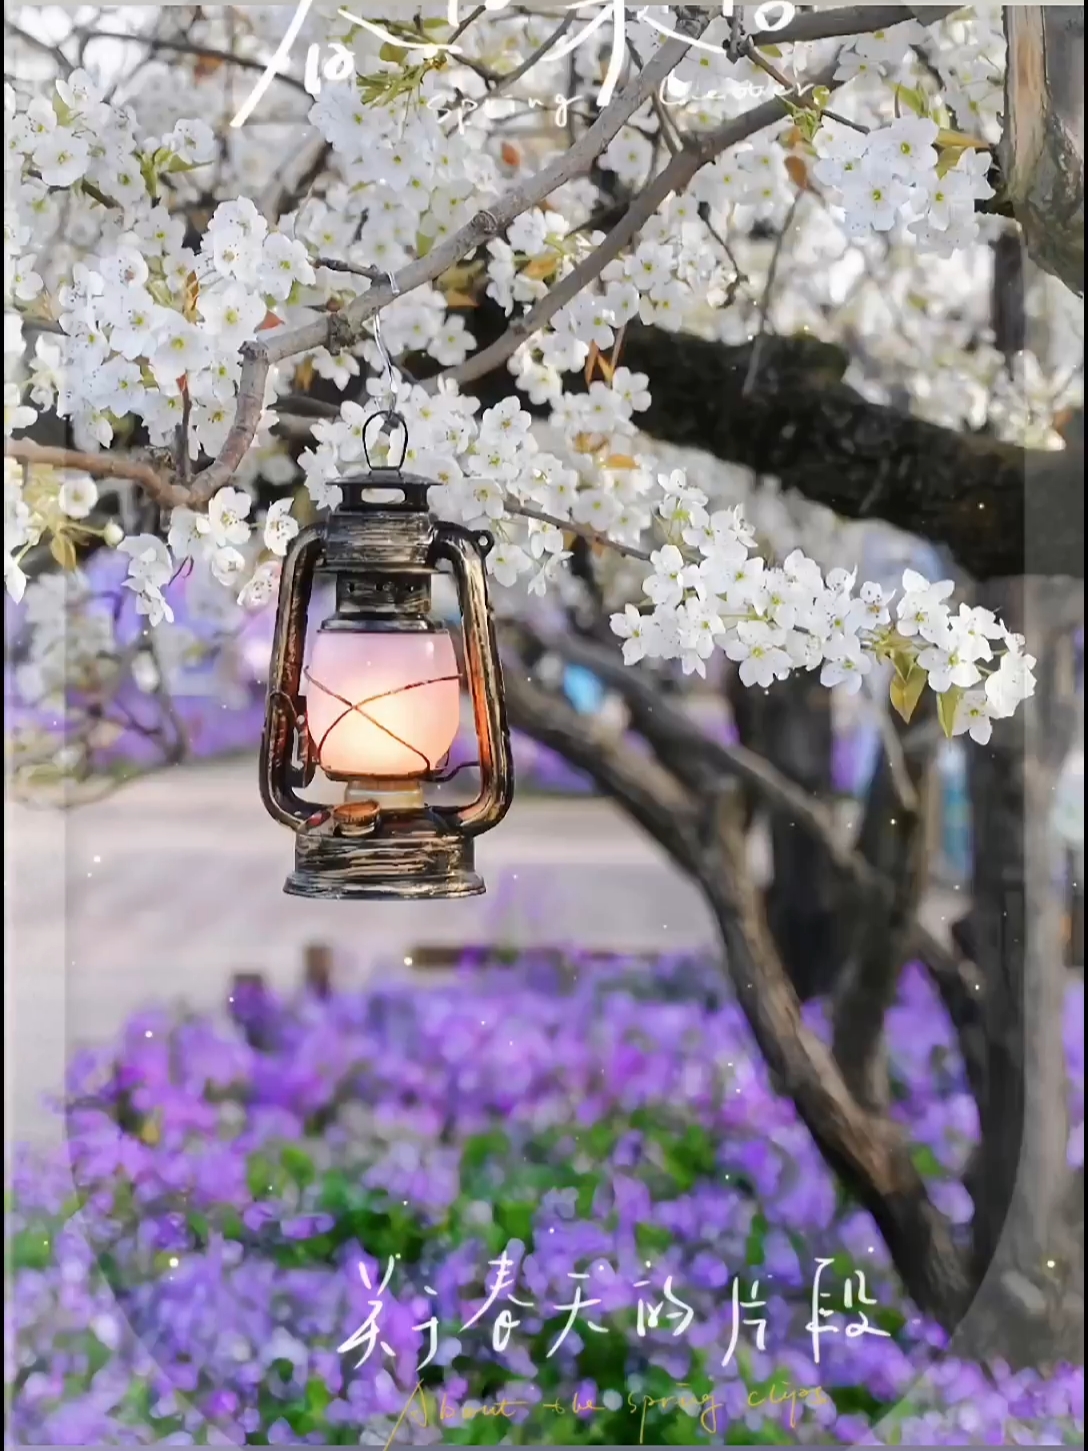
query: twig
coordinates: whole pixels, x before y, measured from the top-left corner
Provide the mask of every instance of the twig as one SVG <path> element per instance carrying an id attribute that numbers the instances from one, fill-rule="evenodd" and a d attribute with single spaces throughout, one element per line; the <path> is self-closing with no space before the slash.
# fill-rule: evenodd
<path id="1" fill-rule="evenodd" d="M 747 39 L 741 49 L 741 54 L 772 78 L 790 94 L 798 94 L 799 86 L 798 81 L 791 81 L 759 51 L 752 40 Z M 869 128 L 825 107 L 820 114 L 864 135 L 869 135 Z"/>
<path id="2" fill-rule="evenodd" d="M 324 256 L 314 258 L 314 265 L 332 270 L 358 275 L 375 282 L 387 279 L 388 274 L 378 267 L 355 264 L 337 259 Z"/>
<path id="3" fill-rule="evenodd" d="M 913 814 L 921 810 L 918 794 L 912 782 L 903 744 L 893 722 L 882 702 L 873 700 L 873 706 L 887 760 L 890 777 L 900 803 L 905 811 Z"/>
<path id="4" fill-rule="evenodd" d="M 652 101 L 652 107 L 657 118 L 661 135 L 670 154 L 675 157 L 683 150 L 683 141 L 671 118 L 662 103 L 659 94 L 655 91 Z"/>
<path id="5" fill-rule="evenodd" d="M 538 521 L 579 537 L 592 544 L 608 548 L 620 554 L 646 562 L 650 562 L 650 554 L 634 547 L 621 544 L 607 535 L 588 526 L 573 521 L 559 518 L 525 505 L 510 505 L 507 510 L 512 514 Z"/>
<path id="6" fill-rule="evenodd" d="M 257 198 L 257 208 L 270 224 L 275 222 L 285 209 L 285 204 L 296 188 L 300 188 L 308 176 L 317 177 L 331 148 L 322 136 L 311 136 L 300 147 L 287 164 L 277 169 L 276 174 Z"/>
<path id="7" fill-rule="evenodd" d="M 215 61 L 241 69 L 266 72 L 268 63 L 258 59 L 238 56 L 232 52 L 202 45 L 186 40 L 152 37 L 106 31 L 94 31 L 86 37 L 88 42 L 105 39 L 147 46 L 152 53 L 163 50 Z M 276 71 L 274 79 L 280 80 L 304 94 L 309 95 L 302 81 L 282 71 Z"/>
<path id="8" fill-rule="evenodd" d="M 71 73 L 73 66 L 59 46 L 52 46 L 26 31 L 5 17 L 5 28 L 19 40 L 40 53 L 47 55 L 59 65 L 65 78 Z"/>
<path id="9" fill-rule="evenodd" d="M 481 4 L 474 9 L 457 27 L 453 32 L 446 43 L 451 46 L 460 38 L 476 20 L 486 13 L 487 5 Z"/>
<path id="10" fill-rule="evenodd" d="M 771 302 L 779 264 L 788 234 L 792 227 L 803 192 L 798 190 L 795 194 L 785 221 L 775 242 L 766 282 L 759 306 L 759 317 L 757 333 L 753 343 L 747 371 L 741 393 L 742 398 L 748 397 L 754 389 L 757 379 L 763 344 L 766 333 Z"/>
<path id="11" fill-rule="evenodd" d="M 738 289 L 742 288 L 748 293 L 749 278 L 742 269 L 725 235 L 716 228 L 711 221 L 709 205 L 703 204 L 700 208 L 700 216 L 712 239 L 722 248 L 730 265 L 733 269 L 734 275 L 727 288 L 726 305 L 731 304 Z"/>
<path id="12" fill-rule="evenodd" d="M 191 415 L 191 399 L 187 385 L 182 390 L 183 409 L 182 418 L 175 429 L 175 469 L 183 483 L 188 485 L 191 477 L 191 461 L 189 447 L 189 435 Z"/>
<path id="13" fill-rule="evenodd" d="M 262 412 L 265 387 L 271 367 L 288 358 L 324 346 L 337 353 L 357 341 L 371 318 L 397 297 L 432 281 L 482 243 L 502 232 L 516 217 L 535 206 L 568 181 L 584 173 L 632 115 L 658 87 L 690 48 L 687 40 L 669 40 L 660 48 L 646 68 L 621 92 L 573 146 L 542 171 L 522 179 L 487 209 L 482 210 L 448 239 L 401 269 L 392 285 L 375 286 L 343 311 L 292 327 L 283 327 L 245 344 L 235 419 L 217 459 L 194 481 L 194 500 L 202 503 L 232 478 L 254 439 Z"/>
<path id="14" fill-rule="evenodd" d="M 513 71 L 501 77 L 492 94 L 496 95 L 508 89 L 527 74 L 566 34 L 574 23 L 575 15 L 571 10 L 551 35 L 523 62 Z"/>
<path id="15" fill-rule="evenodd" d="M 189 503 L 190 491 L 174 483 L 148 463 L 124 454 L 90 453 L 59 447 L 37 445 L 27 440 L 8 440 L 5 444 L 5 456 L 30 464 L 78 470 L 99 478 L 126 479 L 139 483 L 162 505 L 170 507 Z"/>

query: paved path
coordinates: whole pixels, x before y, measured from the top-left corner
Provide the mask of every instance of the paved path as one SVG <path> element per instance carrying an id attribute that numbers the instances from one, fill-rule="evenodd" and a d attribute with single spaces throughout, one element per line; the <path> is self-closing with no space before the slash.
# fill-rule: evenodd
<path id="1" fill-rule="evenodd" d="M 51 1121 L 40 1110 L 42 1094 L 60 1087 L 66 1055 L 76 1043 L 107 1041 L 140 1006 L 178 999 L 205 1010 L 222 1005 L 233 972 L 258 970 L 279 987 L 297 983 L 306 946 L 319 943 L 331 948 L 338 981 L 363 981 L 376 973 L 410 973 L 403 960 L 427 948 L 485 943 L 511 947 L 576 945 L 604 950 L 715 949 L 717 935 L 702 898 L 650 840 L 607 801 L 520 798 L 504 824 L 478 842 L 478 864 L 489 886 L 484 898 L 448 903 L 318 903 L 289 898 L 280 889 L 292 862 L 292 835 L 269 820 L 260 805 L 252 765 L 237 762 L 183 768 L 144 779 L 98 804 L 63 814 L 6 803 L 5 825 L 7 1117 L 11 1136 L 49 1134 Z M 952 908 L 938 896 L 927 903 L 934 927 Z"/>
<path id="2" fill-rule="evenodd" d="M 503 825 L 478 842 L 477 862 L 489 888 L 485 897 L 449 903 L 320 903 L 288 898 L 280 890 L 292 863 L 292 836 L 264 815 L 251 767 L 232 763 L 180 769 L 148 778 L 99 803 L 64 815 L 6 804 L 6 981 L 9 1102 L 19 1137 L 43 1128 L 37 1101 L 61 1081 L 63 1061 L 71 1044 L 106 1040 L 141 1005 L 175 998 L 205 1009 L 221 1005 L 233 972 L 258 969 L 279 986 L 298 981 L 305 946 L 316 942 L 332 948 L 338 980 L 360 980 L 379 972 L 405 972 L 404 960 L 423 948 L 487 942 L 512 947 L 573 944 L 609 950 L 711 946 L 716 936 L 702 899 L 648 838 L 605 801 L 520 799 Z"/>

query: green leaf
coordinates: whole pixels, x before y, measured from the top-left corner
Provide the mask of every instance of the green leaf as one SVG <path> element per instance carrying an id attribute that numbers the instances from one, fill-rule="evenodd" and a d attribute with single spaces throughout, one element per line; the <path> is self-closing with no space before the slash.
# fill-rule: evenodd
<path id="1" fill-rule="evenodd" d="M 925 117 L 928 113 L 928 101 L 924 92 L 920 89 L 897 85 L 895 89 L 895 96 L 897 107 L 901 104 L 920 117 Z"/>
<path id="2" fill-rule="evenodd" d="M 933 1151 L 928 1145 L 915 1145 L 910 1152 L 910 1157 L 918 1173 L 926 1178 L 946 1178 L 945 1172 Z"/>
<path id="3" fill-rule="evenodd" d="M 889 691 L 890 703 L 904 722 L 909 723 L 917 707 L 928 680 L 928 676 L 924 669 L 915 664 L 905 678 L 897 673 L 892 679 Z"/>
<path id="4" fill-rule="evenodd" d="M 199 1249 L 206 1248 L 209 1238 L 210 1230 L 209 1222 L 206 1216 L 194 1210 L 190 1210 L 187 1215 L 187 1223 Z"/>
<path id="5" fill-rule="evenodd" d="M 716 1165 L 716 1149 L 707 1131 L 701 1125 L 689 1124 L 679 1139 L 665 1140 L 660 1143 L 665 1167 L 672 1176 L 681 1192 L 688 1192 L 699 1178 L 713 1175 Z"/>
<path id="6" fill-rule="evenodd" d="M 55 562 L 65 571 L 71 571 L 75 569 L 78 561 L 75 545 L 66 534 L 55 534 L 50 543 L 50 553 Z"/>
<path id="7" fill-rule="evenodd" d="M 249 1156 L 246 1167 L 247 1186 L 254 1199 L 260 1199 L 276 1192 L 277 1171 L 274 1164 L 262 1154 L 254 1153 Z"/>
<path id="8" fill-rule="evenodd" d="M 157 198 L 158 192 L 158 178 L 153 157 L 142 155 L 140 159 L 140 170 L 151 198 Z"/>
<path id="9" fill-rule="evenodd" d="M 531 1238 L 535 1204 L 523 1201 L 501 1201 L 495 1206 L 494 1213 L 495 1221 L 502 1231 L 505 1243 L 512 1239 L 517 1239 L 527 1244 Z"/>
<path id="10" fill-rule="evenodd" d="M 947 738 L 952 739 L 958 707 L 964 693 L 962 688 L 953 686 L 947 691 L 937 696 L 938 716 L 943 731 Z"/>
<path id="11" fill-rule="evenodd" d="M 660 1254 L 666 1252 L 673 1244 L 673 1235 L 669 1229 L 646 1222 L 636 1224 L 636 1244 L 640 1254 L 647 1255 Z"/>
<path id="12" fill-rule="evenodd" d="M 16 1269 L 26 1269 L 43 1270 L 49 1267 L 52 1262 L 52 1241 L 50 1235 L 43 1230 L 27 1228 L 14 1234 L 9 1241 L 9 1250 L 12 1267 Z"/>
<path id="13" fill-rule="evenodd" d="M 818 109 L 823 110 L 827 105 L 831 98 L 831 90 L 826 86 L 817 86 L 812 93 L 812 99 L 814 104 Z"/>
<path id="14" fill-rule="evenodd" d="M 296 1145 L 288 1145 L 283 1148 L 281 1155 L 281 1161 L 284 1168 L 294 1181 L 303 1187 L 312 1182 L 316 1176 L 316 1171 L 312 1160 L 308 1154 Z"/>
<path id="15" fill-rule="evenodd" d="M 953 147 L 946 147 L 939 154 L 937 166 L 937 175 L 943 178 L 950 171 L 956 167 L 960 158 L 963 154 L 965 148 Z"/>
<path id="16" fill-rule="evenodd" d="M 768 1223 L 762 1212 L 758 1211 L 753 1217 L 746 1245 L 746 1263 L 751 1267 L 761 1266 L 764 1262 L 765 1256 L 765 1241 L 768 1228 Z"/>
<path id="17" fill-rule="evenodd" d="M 171 307 L 173 300 L 173 294 L 164 279 L 151 279 L 146 286 L 154 300 L 162 306 Z M 147 382 L 154 382 L 154 375 L 149 368 L 141 368 L 141 374 Z"/>
<path id="18" fill-rule="evenodd" d="M 782 54 L 782 50 L 779 46 L 772 44 L 767 44 L 756 47 L 762 54 L 775 59 L 781 58 Z"/>

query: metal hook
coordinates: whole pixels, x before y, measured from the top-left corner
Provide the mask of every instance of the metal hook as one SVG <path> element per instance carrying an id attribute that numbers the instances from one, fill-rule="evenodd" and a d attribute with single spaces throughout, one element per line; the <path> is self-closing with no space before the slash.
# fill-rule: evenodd
<path id="1" fill-rule="evenodd" d="M 396 392 L 394 382 L 394 365 L 384 343 L 379 312 L 374 314 L 373 327 L 373 338 L 385 370 L 386 387 L 389 407 L 394 407 L 396 400 Z M 400 288 L 393 274 L 387 271 L 385 274 L 388 279 L 393 299 L 400 295 Z"/>
<path id="2" fill-rule="evenodd" d="M 393 408 L 378 410 L 369 416 L 363 424 L 361 440 L 365 459 L 368 469 L 373 471 L 374 467 L 370 458 L 367 440 L 367 432 L 374 420 L 381 420 L 383 425 L 379 432 L 391 431 L 394 426 L 399 425 L 403 433 L 403 443 L 399 461 L 391 467 L 398 473 L 405 462 L 408 444 L 408 426 L 402 415 Z"/>

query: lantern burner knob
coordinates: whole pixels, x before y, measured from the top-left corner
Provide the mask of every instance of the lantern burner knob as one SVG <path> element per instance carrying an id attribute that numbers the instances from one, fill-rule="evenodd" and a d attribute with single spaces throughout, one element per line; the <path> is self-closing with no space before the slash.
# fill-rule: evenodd
<path id="1" fill-rule="evenodd" d="M 335 807 L 332 813 L 333 821 L 337 834 L 350 835 L 364 835 L 372 833 L 376 828 L 380 815 L 380 809 L 377 802 L 369 800 L 349 801 Z"/>

